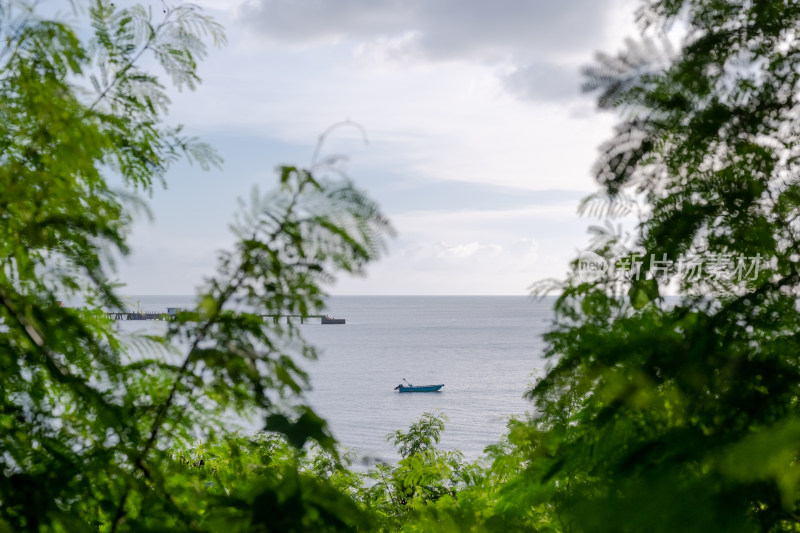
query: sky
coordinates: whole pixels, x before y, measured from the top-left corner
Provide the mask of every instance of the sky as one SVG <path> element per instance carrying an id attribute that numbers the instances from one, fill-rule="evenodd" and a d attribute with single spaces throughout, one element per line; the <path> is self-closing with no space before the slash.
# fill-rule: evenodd
<path id="1" fill-rule="evenodd" d="M 222 170 L 204 171 L 183 163 L 169 171 L 166 190 L 156 190 L 149 202 L 154 218 L 137 218 L 130 241 L 133 252 L 119 264 L 117 274 L 129 294 L 192 294 L 205 277 L 213 274 L 217 253 L 234 242 L 229 226 L 237 209 L 237 198 L 248 198 L 255 185 L 264 192 L 275 185 L 278 164 L 309 165 L 319 135 L 333 124 L 350 119 L 364 128 L 346 127 L 332 131 L 322 148 L 323 155 L 345 155 L 347 175 L 378 202 L 397 230 L 385 256 L 369 266 L 365 277 L 340 277 L 328 292 L 344 295 L 416 295 L 527 294 L 532 283 L 545 278 L 564 278 L 569 264 L 588 244 L 586 229 L 597 221 L 577 215 L 579 200 L 597 189 L 590 172 L 599 146 L 611 133 L 617 117 L 597 111 L 593 96 L 580 93 L 580 68 L 591 63 L 596 51 L 615 52 L 634 31 L 632 0 L 320 0 L 201 0 L 197 3 L 226 27 L 228 45 L 211 49 L 199 67 L 203 82 L 195 92 L 173 92 L 169 120 L 214 146 L 225 160 Z"/>

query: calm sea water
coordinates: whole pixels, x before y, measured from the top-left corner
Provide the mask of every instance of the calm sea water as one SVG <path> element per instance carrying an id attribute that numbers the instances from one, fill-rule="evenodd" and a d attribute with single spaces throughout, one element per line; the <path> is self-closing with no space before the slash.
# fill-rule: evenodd
<path id="1" fill-rule="evenodd" d="M 449 417 L 441 445 L 445 448 L 462 450 L 468 458 L 478 457 L 486 446 L 498 440 L 504 433 L 509 416 L 523 414 L 533 408 L 522 396 L 527 387 L 544 369 L 541 335 L 548 328 L 552 315 L 552 300 L 534 301 L 526 297 L 484 296 L 445 297 L 427 296 L 403 297 L 348 297 L 331 297 L 328 309 L 329 315 L 346 319 L 346 325 L 305 324 L 302 330 L 307 339 L 320 349 L 320 360 L 303 364 L 310 374 L 312 390 L 307 395 L 309 402 L 328 422 L 335 436 L 343 445 L 357 449 L 361 456 L 389 460 L 398 459 L 395 451 L 385 436 L 396 429 L 404 429 L 426 411 L 442 413 Z M 167 306 L 188 306 L 192 298 L 177 296 L 141 296 L 129 300 L 144 310 L 163 312 Z M 393 390 L 403 378 L 414 384 L 446 384 L 440 393 L 401 394 Z M 159 328 L 158 323 L 124 323 L 123 328 Z"/>

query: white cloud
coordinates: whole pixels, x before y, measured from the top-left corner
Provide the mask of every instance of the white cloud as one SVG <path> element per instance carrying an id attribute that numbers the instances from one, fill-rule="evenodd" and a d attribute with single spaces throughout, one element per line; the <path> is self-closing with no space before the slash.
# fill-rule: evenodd
<path id="1" fill-rule="evenodd" d="M 537 190 L 557 188 L 589 191 L 593 186 L 589 173 L 599 144 L 611 133 L 612 117 L 599 115 L 581 116 L 576 111 L 584 104 L 526 104 L 509 95 L 491 66 L 462 64 L 404 66 L 387 64 L 378 69 L 329 51 L 316 68 L 302 69 L 296 64 L 306 60 L 305 55 L 283 57 L 244 50 L 231 56 L 215 55 L 201 93 L 178 97 L 173 114 L 181 121 L 211 129 L 235 126 L 261 136 L 309 145 L 308 153 L 321 130 L 348 117 L 365 126 L 371 143 L 365 149 L 355 132 L 339 131 L 325 150 L 338 151 L 337 139 L 352 139 L 342 150 L 353 156 L 353 163 L 374 169 L 381 166 L 412 178 L 465 181 Z M 277 71 L 282 73 L 278 84 L 274 78 Z"/>
<path id="2" fill-rule="evenodd" d="M 462 244 L 451 246 L 442 243 L 442 249 L 437 255 L 438 258 L 470 259 L 478 257 L 489 258 L 497 257 L 503 253 L 503 247 L 496 244 L 489 244 L 483 245 L 476 242 L 472 242 L 467 244 Z"/>
<path id="3" fill-rule="evenodd" d="M 508 210 L 475 210 L 452 212 L 421 212 L 398 215 L 394 219 L 400 237 L 391 244 L 389 256 L 370 267 L 366 280 L 341 278 L 335 287 L 336 293 L 347 294 L 375 293 L 372 287 L 380 286 L 383 294 L 526 294 L 532 282 L 549 277 L 563 278 L 569 261 L 577 255 L 577 249 L 587 242 L 585 229 L 587 221 L 577 216 L 574 205 L 561 204 Z"/>
<path id="4" fill-rule="evenodd" d="M 427 0 L 247 0 L 235 8 L 235 18 L 255 36 L 283 47 L 288 45 L 317 46 L 350 43 L 358 56 L 370 58 L 374 61 L 425 62 L 457 61 L 494 66 L 504 66 L 513 73 L 504 81 L 511 93 L 518 97 L 539 100 L 573 98 L 578 95 L 578 68 L 589 60 L 591 51 L 603 47 L 612 35 L 615 40 L 623 29 L 630 33 L 632 20 L 621 20 L 617 13 L 627 0 L 599 2 L 594 0 L 572 0 L 565 2 L 518 0 L 441 0 L 434 2 Z"/>
<path id="5" fill-rule="evenodd" d="M 251 0 L 240 4 L 237 17 L 259 36 L 279 42 L 337 42 L 344 39 L 371 40 L 413 33 L 415 37 L 411 45 L 427 58 L 506 59 L 510 57 L 546 52 L 580 49 L 595 43 L 603 33 L 610 3 L 591 0 L 572 0 L 568 2 L 553 2 L 522 0 L 497 0 L 490 2 L 479 0 L 335 0 Z"/>
<path id="6" fill-rule="evenodd" d="M 576 203 L 545 192 L 594 190 L 590 173 L 598 145 L 609 136 L 614 118 L 596 113 L 589 97 L 577 97 L 577 67 L 591 60 L 593 51 L 626 34 L 630 8 L 620 15 L 617 6 L 628 0 L 556 2 L 505 0 L 498 2 L 401 0 L 268 0 L 238 5 L 222 0 L 202 0 L 227 27 L 231 45 L 211 52 L 199 71 L 205 81 L 196 93 L 173 93 L 172 121 L 186 124 L 188 132 L 225 142 L 226 169 L 211 180 L 192 181 L 196 188 L 172 186 L 156 213 L 157 224 L 135 243 L 135 253 L 122 274 L 143 288 L 156 278 L 157 289 L 175 293 L 197 284 L 213 267 L 213 249 L 225 238 L 207 229 L 214 225 L 224 228 L 234 207 L 233 197 L 249 190 L 250 180 L 272 180 L 271 168 L 277 163 L 307 164 L 318 135 L 330 125 L 350 117 L 368 129 L 369 146 L 364 146 L 357 131 L 337 130 L 323 151 L 350 155 L 349 173 L 359 186 L 389 198 L 391 218 L 400 233 L 387 258 L 370 268 L 367 280 L 340 279 L 336 293 L 455 294 L 521 294 L 537 278 L 562 276 L 576 249 L 586 242 L 586 222 L 575 215 Z M 502 186 L 509 192 L 482 200 L 478 192 Z M 541 192 L 543 199 L 528 207 L 520 199 Z M 190 233 L 177 235 L 170 229 L 177 223 Z M 436 204 L 437 198 L 457 190 L 464 191 Z M 158 272 L 148 269 L 161 257 Z M 510 200 L 515 190 L 529 191 Z"/>

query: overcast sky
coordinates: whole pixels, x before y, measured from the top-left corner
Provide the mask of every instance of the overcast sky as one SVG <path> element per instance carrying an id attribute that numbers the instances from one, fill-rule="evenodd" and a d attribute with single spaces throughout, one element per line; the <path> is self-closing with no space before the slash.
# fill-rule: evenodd
<path id="1" fill-rule="evenodd" d="M 630 0 L 405 0 L 205 0 L 198 3 L 225 25 L 230 44 L 212 51 L 199 70 L 204 81 L 196 92 L 175 93 L 169 119 L 214 145 L 225 159 L 224 170 L 204 173 L 185 164 L 175 168 L 167 177 L 170 186 L 151 199 L 155 221 L 138 220 L 132 238 L 133 254 L 120 265 L 119 276 L 129 294 L 192 294 L 205 275 L 213 273 L 216 252 L 233 242 L 228 226 L 236 209 L 236 197 L 247 197 L 254 184 L 266 190 L 275 183 L 274 168 L 280 164 L 308 165 L 318 135 L 334 123 L 350 118 L 367 131 L 367 145 L 356 128 L 336 130 L 324 147 L 325 153 L 346 154 L 348 176 L 378 200 L 398 231 L 385 258 L 369 267 L 367 278 L 342 278 L 330 289 L 333 294 L 526 294 L 532 282 L 548 277 L 563 277 L 568 263 L 587 243 L 586 228 L 595 221 L 576 215 L 578 200 L 596 189 L 589 173 L 600 143 L 609 136 L 615 117 L 597 112 L 592 97 L 580 94 L 579 68 L 591 62 L 595 51 L 615 51 L 633 31 L 633 5 Z"/>

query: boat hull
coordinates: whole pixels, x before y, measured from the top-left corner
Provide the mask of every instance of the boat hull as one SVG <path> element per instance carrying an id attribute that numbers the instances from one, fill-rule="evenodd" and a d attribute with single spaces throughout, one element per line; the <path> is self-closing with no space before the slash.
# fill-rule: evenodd
<path id="1" fill-rule="evenodd" d="M 401 393 L 412 392 L 438 392 L 445 384 L 439 384 L 437 385 L 414 386 L 408 387 L 404 386 L 400 386 L 396 389 Z"/>
<path id="2" fill-rule="evenodd" d="M 346 320 L 345 319 L 341 319 L 331 318 L 326 316 L 322 316 L 321 323 L 327 325 L 345 324 Z"/>

